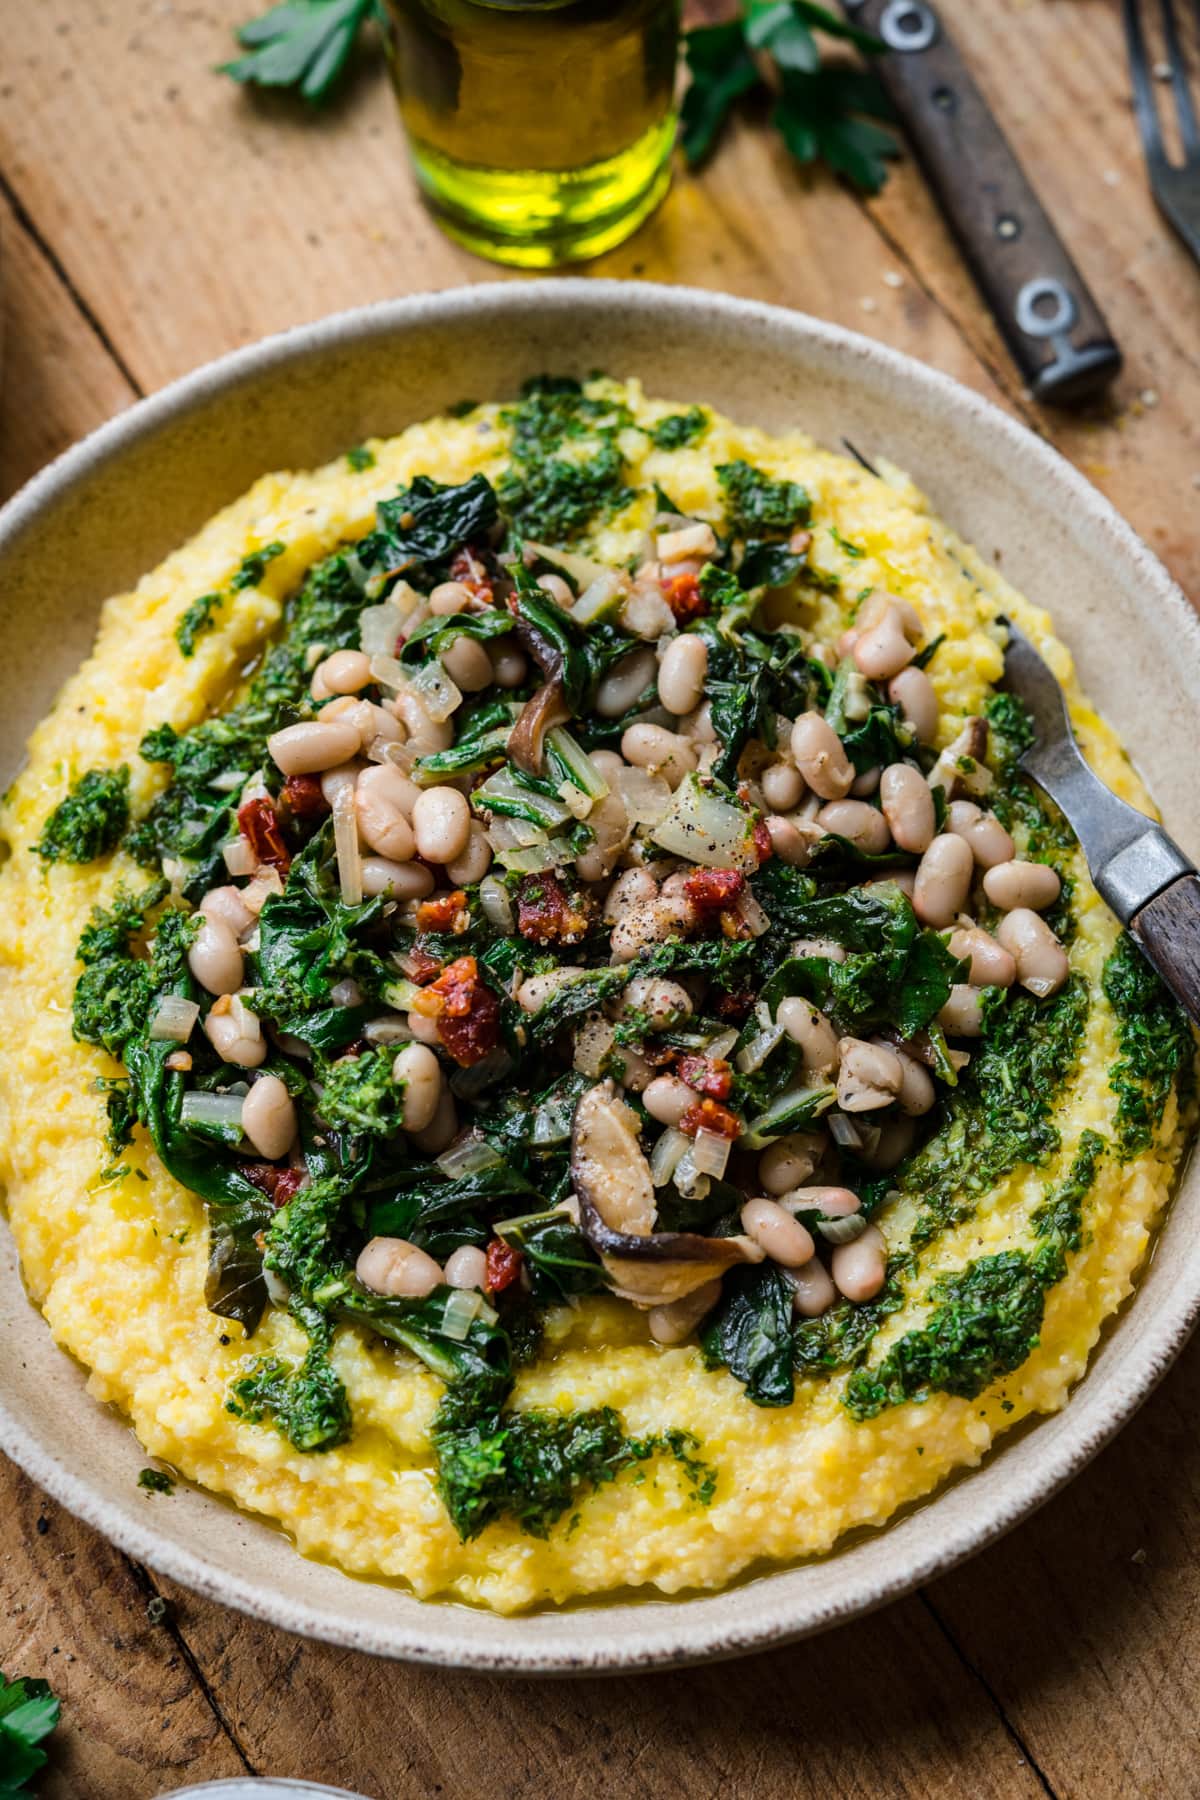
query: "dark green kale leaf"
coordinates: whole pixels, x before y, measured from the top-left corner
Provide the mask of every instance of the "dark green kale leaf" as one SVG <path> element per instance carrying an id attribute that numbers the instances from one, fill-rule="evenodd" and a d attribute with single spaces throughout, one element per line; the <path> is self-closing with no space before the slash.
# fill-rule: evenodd
<path id="1" fill-rule="evenodd" d="M 419 665 L 439 656 L 460 637 L 469 637 L 483 643 L 513 631 L 514 618 L 506 609 L 488 608 L 479 612 L 434 616 L 426 620 L 407 637 L 400 653 L 401 664 Z"/>
<path id="2" fill-rule="evenodd" d="M 507 1160 L 471 1174 L 450 1179 L 423 1161 L 409 1169 L 389 1169 L 389 1185 L 395 1183 L 395 1191 L 370 1203 L 366 1216 L 369 1236 L 383 1235 L 412 1239 L 428 1249 L 432 1235 L 448 1227 L 452 1231 L 489 1215 L 500 1200 L 510 1205 L 514 1198 L 533 1195 L 539 1190 L 520 1167 Z M 488 1137 L 493 1133 L 493 1119 L 488 1117 Z"/>
<path id="3" fill-rule="evenodd" d="M 704 434 L 708 427 L 708 418 L 703 409 L 694 405 L 683 413 L 670 415 L 662 419 L 651 429 L 650 436 L 655 448 L 669 451 L 682 448 Z"/>
<path id="4" fill-rule="evenodd" d="M 936 1282 L 930 1293 L 937 1304 L 926 1325 L 899 1338 L 876 1368 L 856 1370 L 848 1379 L 842 1403 L 856 1420 L 871 1419 L 888 1407 L 908 1401 L 923 1402 L 936 1390 L 972 1400 L 998 1378 L 1017 1369 L 1037 1345 L 1044 1315 L 1044 1285 L 1029 1254 L 1016 1250 L 978 1259 L 960 1273 Z"/>
<path id="5" fill-rule="evenodd" d="M 342 901 L 334 870 L 331 825 L 324 824 L 291 866 L 285 892 L 270 896 L 261 910 L 259 946 L 253 958 L 257 1011 L 279 1027 L 325 1053 L 341 1047 L 360 1035 L 363 1009 L 332 1007 L 330 996 L 334 984 L 352 976 L 367 993 L 377 992 L 389 976 L 380 956 L 361 940 L 382 914 L 383 901 L 378 897 L 350 907 Z"/>
<path id="6" fill-rule="evenodd" d="M 863 1303 L 839 1302 L 821 1316 L 797 1321 L 793 1334 L 794 1367 L 798 1375 L 815 1377 L 858 1366 L 865 1358 L 884 1321 L 903 1306 L 905 1297 L 900 1278 L 911 1266 L 908 1258 L 893 1258 L 889 1263 L 886 1283 L 874 1300 Z"/>
<path id="7" fill-rule="evenodd" d="M 1151 1146 L 1161 1123 L 1170 1093 L 1179 1079 L 1189 1093 L 1195 1079 L 1195 1041 L 1187 1018 L 1140 950 L 1131 934 L 1124 932 L 1105 964 L 1102 979 L 1103 991 L 1116 1016 L 1120 1056 L 1109 1071 L 1109 1087 L 1118 1099 L 1116 1125 L 1120 1158 L 1126 1160 Z"/>
<path id="8" fill-rule="evenodd" d="M 129 770 L 127 764 L 111 770 L 91 769 L 74 782 L 67 796 L 55 807 L 46 820 L 41 839 L 32 849 L 46 862 L 90 863 L 114 849 L 127 828 L 129 820 Z"/>
<path id="9" fill-rule="evenodd" d="M 296 1449 L 303 1452 L 325 1452 L 347 1441 L 351 1433 L 351 1414 L 345 1386 L 328 1361 L 333 1331 L 327 1318 L 317 1307 L 303 1306 L 298 1311 L 309 1337 L 307 1352 L 298 1364 L 276 1356 L 259 1358 L 229 1386 L 225 1410 L 255 1425 L 269 1420 Z"/>
<path id="10" fill-rule="evenodd" d="M 213 628 L 217 609 L 223 604 L 224 597 L 220 592 L 214 591 L 199 596 L 187 607 L 175 629 L 175 637 L 184 658 L 193 657 L 198 639 Z"/>
<path id="11" fill-rule="evenodd" d="M 633 422 L 625 406 L 587 396 L 572 378 L 540 377 L 524 384 L 520 401 L 501 415 L 512 428 L 511 465 L 497 486 L 500 503 L 518 534 L 560 545 L 584 533 L 598 516 L 607 516 L 627 506 L 636 494 L 627 484 L 624 460 L 615 440 L 619 431 Z M 566 441 L 586 440 L 596 446 L 590 455 L 568 459 L 558 453 Z"/>
<path id="12" fill-rule="evenodd" d="M 689 630 L 704 641 L 709 656 L 705 692 L 711 701 L 712 723 L 721 741 L 721 753 L 709 772 L 727 785 L 734 785 L 741 752 L 752 737 L 760 739 L 771 749 L 776 745 L 775 714 L 795 717 L 809 705 L 814 683 L 810 663 L 798 633 L 762 633 L 744 630 L 731 640 L 715 623 L 703 619 Z"/>
<path id="13" fill-rule="evenodd" d="M 726 1367 L 745 1386 L 748 1399 L 764 1408 L 790 1405 L 794 1397 L 792 1320 L 793 1316 L 793 1290 L 784 1273 L 771 1262 L 736 1268 L 725 1278 L 718 1308 L 700 1336 L 706 1368 Z"/>
<path id="14" fill-rule="evenodd" d="M 378 505 L 376 529 L 359 543 L 358 555 L 363 567 L 391 577 L 401 576 L 418 586 L 429 588 L 448 576 L 455 553 L 467 546 L 484 544 L 499 518 L 498 497 L 486 477 L 477 473 L 461 485 L 443 485 L 422 474 L 415 477 L 410 487 Z"/>
<path id="15" fill-rule="evenodd" d="M 533 1297 L 543 1302 L 559 1301 L 570 1295 L 602 1291 L 604 1284 L 599 1261 L 578 1227 L 567 1212 L 555 1209 L 501 1221 L 495 1228 L 500 1237 L 523 1254 Z"/>
<path id="16" fill-rule="evenodd" d="M 517 587 L 517 610 L 526 640 L 532 642 L 540 667 L 556 672 L 561 682 L 566 705 L 573 714 L 584 713 L 590 705 L 597 685 L 612 664 L 629 651 L 634 641 L 628 634 L 603 621 L 582 628 L 538 583 L 532 572 L 518 562 L 511 571 Z"/>
<path id="17" fill-rule="evenodd" d="M 128 1041 L 147 1025 L 153 985 L 149 964 L 133 952 L 134 940 L 146 927 L 150 915 L 168 893 L 166 882 L 155 882 L 137 896 L 120 887 L 110 908 L 95 906 L 77 948 L 77 958 L 85 965 L 75 987 L 73 1002 L 73 1034 L 77 1040 L 102 1047 L 119 1059 Z"/>
<path id="18" fill-rule="evenodd" d="M 391 1071 L 395 1050 L 379 1046 L 319 1066 L 322 1091 L 319 1106 L 320 1117 L 333 1129 L 359 1136 L 384 1138 L 392 1136 L 399 1130 L 403 1111 L 403 1085 L 393 1080 Z"/>

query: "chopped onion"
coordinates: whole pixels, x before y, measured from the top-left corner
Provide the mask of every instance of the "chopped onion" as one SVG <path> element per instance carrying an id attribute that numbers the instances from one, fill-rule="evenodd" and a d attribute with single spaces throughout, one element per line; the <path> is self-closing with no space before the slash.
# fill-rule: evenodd
<path id="1" fill-rule="evenodd" d="M 478 1062 L 469 1066 L 456 1069 L 450 1080 L 450 1087 L 456 1097 L 470 1101 L 495 1082 L 509 1073 L 514 1066 L 508 1052 L 501 1046 L 497 1046 Z"/>
<path id="2" fill-rule="evenodd" d="M 500 1164 L 504 1159 L 482 1136 L 472 1132 L 435 1159 L 438 1168 L 450 1179 L 470 1175 Z"/>
<path id="3" fill-rule="evenodd" d="M 603 1071 L 614 1043 L 615 1031 L 613 1024 L 602 1016 L 588 1016 L 576 1026 L 573 1067 L 579 1072 L 597 1080 Z"/>
<path id="4" fill-rule="evenodd" d="M 531 1143 L 540 1147 L 544 1147 L 564 1142 L 570 1138 L 577 1096 L 573 1093 L 552 1095 L 541 1105 L 535 1115 L 531 1131 Z"/>
<path id="5" fill-rule="evenodd" d="M 218 1130 L 241 1130 L 243 1095 L 214 1093 L 190 1088 L 183 1096 L 180 1108 L 180 1121 L 185 1125 L 194 1124 Z"/>
<path id="6" fill-rule="evenodd" d="M 513 849 L 497 852 L 498 858 L 509 871 L 521 874 L 537 874 L 571 860 L 569 848 L 559 840 L 557 846 L 552 842 L 521 849 Z"/>
<path id="7" fill-rule="evenodd" d="M 725 1059 L 736 1044 L 740 1033 L 736 1030 L 730 1029 L 709 1040 L 706 1046 L 706 1054 L 713 1059 Z"/>
<path id="8" fill-rule="evenodd" d="M 479 895 L 481 909 L 489 924 L 503 936 L 510 936 L 515 934 L 515 919 L 511 903 L 505 885 L 496 876 L 488 875 L 480 882 Z"/>
<path id="9" fill-rule="evenodd" d="M 639 767 L 623 768 L 614 775 L 613 782 L 623 801 L 630 824 L 656 825 L 663 820 L 671 809 L 672 801 L 671 789 L 665 780 Z"/>
<path id="10" fill-rule="evenodd" d="M 394 692 L 409 686 L 409 674 L 392 654 L 381 653 L 371 656 L 370 673 L 373 680 L 382 687 Z"/>
<path id="11" fill-rule="evenodd" d="M 835 1246 L 855 1241 L 867 1229 L 868 1221 L 861 1213 L 853 1213 L 835 1217 L 823 1217 L 817 1221 L 817 1229 L 824 1239 Z"/>
<path id="12" fill-rule="evenodd" d="M 735 1066 L 741 1074 L 753 1073 L 761 1067 L 786 1034 L 784 1027 L 772 1022 L 769 1009 L 764 1002 L 759 1002 L 754 1009 L 758 1028 L 735 1058 Z"/>
<path id="13" fill-rule="evenodd" d="M 200 1009 L 197 1003 L 177 995 L 167 995 L 161 999 L 150 1026 L 149 1035 L 152 1040 L 186 1043 L 198 1018 Z"/>
<path id="14" fill-rule="evenodd" d="M 627 591 L 627 585 L 618 573 L 605 569 L 585 587 L 572 609 L 572 619 L 585 625 L 609 614 L 615 610 Z"/>
<path id="15" fill-rule="evenodd" d="M 255 856 L 249 841 L 240 834 L 222 846 L 222 854 L 226 869 L 231 876 L 240 877 L 253 875 L 256 864 Z"/>
<path id="16" fill-rule="evenodd" d="M 691 1140 L 673 1127 L 667 1127 L 657 1140 L 650 1154 L 649 1164 L 652 1181 L 655 1188 L 666 1186 L 673 1178 L 677 1165 L 690 1147 Z"/>
<path id="17" fill-rule="evenodd" d="M 335 851 L 342 902 L 348 906 L 359 906 L 363 900 L 362 863 L 353 788 L 348 783 L 338 786 L 332 804 Z"/>
<path id="18" fill-rule="evenodd" d="M 412 1041 L 413 1034 L 405 1018 L 397 1013 L 389 1013 L 366 1022 L 362 1029 L 362 1035 L 370 1045 L 391 1045 Z"/>
<path id="19" fill-rule="evenodd" d="M 848 723 L 862 723 L 867 719 L 875 702 L 872 691 L 865 678 L 856 670 L 851 670 L 847 678 L 842 703 L 842 713 Z"/>
<path id="20" fill-rule="evenodd" d="M 694 1145 L 689 1144 L 689 1148 L 683 1154 L 676 1165 L 673 1178 L 677 1190 L 684 1199 L 699 1200 L 707 1196 L 711 1184 L 709 1177 L 699 1169 Z"/>
<path id="21" fill-rule="evenodd" d="M 701 1175 L 719 1179 L 723 1178 L 728 1163 L 732 1141 L 720 1133 L 702 1127 L 697 1131 L 692 1151 L 692 1160 L 696 1169 Z M 678 1182 L 678 1168 L 676 1174 Z"/>
<path id="22" fill-rule="evenodd" d="M 386 1004 L 398 1012 L 407 1013 L 413 1009 L 415 1003 L 424 991 L 409 979 L 389 981 L 383 989 L 382 997 Z"/>
<path id="23" fill-rule="evenodd" d="M 732 909 L 752 936 L 757 938 L 765 934 L 770 928 L 770 919 L 753 894 L 747 888 L 737 898 Z"/>
<path id="24" fill-rule="evenodd" d="M 557 791 L 564 804 L 577 820 L 585 820 L 592 809 L 593 801 L 583 790 L 565 779 L 559 786 Z"/>
<path id="25" fill-rule="evenodd" d="M 862 1148 L 863 1140 L 858 1123 L 845 1114 L 837 1111 L 828 1114 L 825 1121 L 835 1142 L 841 1147 L 857 1150 Z"/>
<path id="26" fill-rule="evenodd" d="M 231 769 L 223 772 L 208 783 L 209 787 L 218 792 L 231 792 L 240 789 L 246 777 L 243 770 Z"/>
<path id="27" fill-rule="evenodd" d="M 463 700 L 462 692 L 437 660 L 433 660 L 412 676 L 409 684 L 413 692 L 417 694 L 430 718 L 436 723 L 442 723 L 448 720 Z"/>
<path id="28" fill-rule="evenodd" d="M 613 573 L 603 563 L 574 552 L 568 552 L 526 539 L 524 547 L 526 552 L 551 563 L 566 572 L 582 588 L 596 579 Z"/>
<path id="29" fill-rule="evenodd" d="M 467 1338 L 471 1325 L 479 1314 L 482 1298 L 478 1290 L 455 1288 L 447 1297 L 440 1327 L 441 1332 L 452 1340 L 462 1342 Z"/>
<path id="30" fill-rule="evenodd" d="M 544 828 L 537 826 L 523 819 L 496 814 L 485 829 L 485 833 L 494 851 L 498 853 L 505 850 L 547 843 L 548 835 Z"/>
<path id="31" fill-rule="evenodd" d="M 364 608 L 360 615 L 359 636 L 360 649 L 370 658 L 379 655 L 394 656 L 401 632 L 405 614 L 390 600 L 381 604 Z"/>
<path id="32" fill-rule="evenodd" d="M 648 835 L 662 848 L 695 863 L 710 867 L 733 868 L 748 872 L 758 867 L 758 855 L 754 840 L 751 816 L 741 804 L 704 785 L 698 776 L 694 773 L 687 775 L 674 794 L 671 811 Z"/>

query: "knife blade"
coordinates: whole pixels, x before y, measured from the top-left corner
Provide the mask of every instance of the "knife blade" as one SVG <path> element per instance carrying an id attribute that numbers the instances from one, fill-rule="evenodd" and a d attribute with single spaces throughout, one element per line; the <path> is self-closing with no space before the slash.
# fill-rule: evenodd
<path id="1" fill-rule="evenodd" d="M 1009 635 L 1004 662 L 1004 686 L 1028 706 L 1034 730 L 1034 742 L 1019 759 L 1019 766 L 1057 803 L 1079 840 L 1095 887 L 1120 921 L 1130 927 L 1141 948 L 1193 1020 L 1200 1022 L 1200 883 L 1193 863 L 1161 826 L 1113 793 L 1085 761 L 1074 735 L 1061 685 L 1032 643 L 1010 620 L 1002 619 Z"/>
<path id="2" fill-rule="evenodd" d="M 842 0 L 843 10 L 854 24 L 877 35 L 887 48 L 873 64 L 1024 379 L 1037 399 L 1063 407 L 1088 401 L 1105 388 L 1121 368 L 1122 356 L 1104 317 L 930 0 Z"/>

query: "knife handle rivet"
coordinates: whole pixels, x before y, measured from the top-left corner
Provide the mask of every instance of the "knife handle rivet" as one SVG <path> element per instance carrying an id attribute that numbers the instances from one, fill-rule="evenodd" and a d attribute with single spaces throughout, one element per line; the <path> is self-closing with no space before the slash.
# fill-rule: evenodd
<path id="1" fill-rule="evenodd" d="M 998 216 L 995 223 L 995 235 L 1005 241 L 1015 241 L 1021 234 L 1021 223 L 1013 214 L 1005 213 Z"/>
<path id="2" fill-rule="evenodd" d="M 931 98 L 933 103 L 938 109 L 947 114 L 953 114 L 957 109 L 957 96 L 953 89 L 943 84 L 937 87 L 932 91 Z"/>
<path id="3" fill-rule="evenodd" d="M 879 22 L 879 34 L 890 50 L 909 54 L 927 50 L 938 40 L 938 19 L 932 8 L 922 0 L 890 0 Z"/>

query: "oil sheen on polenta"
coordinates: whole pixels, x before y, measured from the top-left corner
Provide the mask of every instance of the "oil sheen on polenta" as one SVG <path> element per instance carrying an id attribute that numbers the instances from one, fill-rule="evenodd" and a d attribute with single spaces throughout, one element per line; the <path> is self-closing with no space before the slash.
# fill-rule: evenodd
<path id="1" fill-rule="evenodd" d="M 622 1478 L 585 1499 L 578 1523 L 536 1541 L 506 1521 L 460 1543 L 433 1488 L 427 1433 L 442 1385 L 413 1360 L 342 1326 L 332 1356 L 354 1411 L 352 1440 L 323 1456 L 300 1455 L 269 1426 L 240 1422 L 225 1409 L 226 1384 L 246 1355 L 240 1332 L 204 1308 L 205 1225 L 200 1203 L 164 1173 L 141 1133 L 123 1159 L 132 1172 L 112 1185 L 97 1184 L 105 1156 L 95 1076 L 116 1072 L 108 1057 L 71 1040 L 75 947 L 93 905 L 140 874 L 122 853 L 92 867 L 44 866 L 30 851 L 48 813 L 82 769 L 129 763 L 135 815 L 149 803 L 162 776 L 136 754 L 143 733 L 167 719 L 182 730 L 225 701 L 307 567 L 371 525 L 376 502 L 421 472 L 447 483 L 502 470 L 508 433 L 495 407 L 433 420 L 373 446 L 375 466 L 351 473 L 344 458 L 317 473 L 267 475 L 129 593 L 106 603 L 95 651 L 36 733 L 5 813 L 12 854 L 0 878 L 2 1168 L 26 1281 L 58 1342 L 90 1370 L 90 1392 L 128 1415 L 145 1449 L 196 1481 L 281 1524 L 305 1555 L 504 1612 L 639 1586 L 670 1593 L 718 1587 L 752 1565 L 822 1553 L 854 1527 L 877 1526 L 961 1467 L 977 1464 L 996 1435 L 1031 1413 L 1057 1410 L 1084 1369 L 1103 1323 L 1128 1295 L 1181 1152 L 1184 1125 L 1171 1098 L 1154 1146 L 1125 1165 L 1106 1157 L 1086 1202 L 1084 1245 L 1049 1294 L 1040 1345 L 1016 1372 L 971 1402 L 939 1394 L 857 1424 L 838 1403 L 846 1377 L 800 1382 L 791 1408 L 759 1410 L 727 1372 L 706 1373 L 697 1348 L 656 1349 L 629 1307 L 598 1299 L 551 1315 L 544 1359 L 517 1377 L 517 1406 L 615 1407 L 633 1434 L 688 1428 L 719 1478 L 711 1505 L 699 1506 L 673 1463 L 657 1461 L 641 1483 Z M 930 638 L 946 634 L 931 671 L 945 714 L 974 710 L 1002 671 L 996 613 L 1007 611 L 1040 646 L 1067 689 L 1076 726 L 1094 764 L 1117 793 L 1145 808 L 1150 803 L 1112 734 L 1083 697 L 1047 614 L 1029 605 L 935 518 L 906 477 L 888 468 L 882 481 L 795 433 L 775 439 L 717 418 L 699 446 L 666 454 L 634 432 L 621 444 L 636 482 L 664 481 L 687 512 L 720 518 L 716 465 L 738 458 L 805 484 L 814 496 L 815 564 L 836 567 L 829 525 L 862 550 L 861 577 L 914 601 Z M 1116 1102 L 1106 1079 L 1118 1047 L 1099 978 L 1117 926 L 1079 868 L 1071 964 L 1091 981 L 1093 999 L 1079 1068 L 1056 1113 L 1062 1147 L 1046 1169 L 1018 1168 L 962 1223 L 921 1253 L 920 1288 L 972 1259 L 1028 1242 L 1028 1219 L 1088 1128 L 1110 1133 Z M 255 585 L 231 595 L 191 660 L 180 656 L 173 631 L 191 600 L 226 585 L 246 554 L 276 540 L 286 545 Z M 652 502 L 644 497 L 595 536 L 597 553 L 613 562 L 632 553 Z M 284 1313 L 268 1310 L 254 1347 L 303 1350 L 303 1338 Z M 883 1326 L 872 1357 L 928 1315 L 919 1294 Z M 620 390 L 641 422 L 678 411 L 631 388 Z M 885 1216 L 891 1248 L 905 1244 L 904 1201 Z M 836 636 L 831 602 L 804 622 Z"/>

